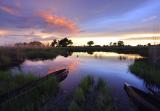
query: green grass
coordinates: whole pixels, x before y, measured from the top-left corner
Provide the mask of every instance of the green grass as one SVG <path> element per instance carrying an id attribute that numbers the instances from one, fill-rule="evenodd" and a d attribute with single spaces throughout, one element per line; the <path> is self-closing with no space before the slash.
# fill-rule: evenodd
<path id="1" fill-rule="evenodd" d="M 88 76 L 84 78 L 81 82 L 79 86 L 83 91 L 85 93 L 89 92 L 89 91 L 93 86 L 93 77 L 89 76 Z"/>
<path id="2" fill-rule="evenodd" d="M 129 68 L 131 72 L 144 79 L 147 83 L 151 84 L 155 84 L 160 85 L 160 68 L 156 67 L 151 64 L 147 62 L 141 61 L 135 61 L 132 65 L 131 64 Z"/>
<path id="3" fill-rule="evenodd" d="M 73 96 L 75 102 L 80 105 L 82 105 L 82 104 L 85 100 L 84 90 L 83 92 L 82 87 L 81 89 L 80 87 L 76 89 L 74 94 L 74 98 Z"/>
<path id="4" fill-rule="evenodd" d="M 9 91 L 24 85 L 25 84 L 34 80 L 38 79 L 37 77 L 29 73 L 30 74 L 18 73 L 13 75 L 11 72 L 7 71 L 0 71 L 0 94 L 2 94 Z"/>
<path id="5" fill-rule="evenodd" d="M 50 97 L 54 96 L 58 93 L 59 89 L 58 83 L 56 78 L 52 77 L 50 77 L 46 80 L 45 80 L 38 84 L 39 85 L 35 87 L 29 90 L 28 90 L 20 95 L 9 99 L 10 100 L 0 105 L 1 106 L 0 109 L 2 111 L 39 111 L 42 107 L 44 103 L 46 103 L 47 99 L 48 101 Z M 37 78 L 30 74 L 21 74 L 23 73 L 13 75 L 9 72 L 2 72 L 2 70 L 0 75 L 1 82 L 3 82 L 3 86 L 0 87 L 1 91 L 1 94 L 3 91 L 3 93 L 21 86 L 26 83 L 30 82 L 37 79 Z"/>
<path id="6" fill-rule="evenodd" d="M 108 89 L 107 83 L 103 80 L 101 79 L 100 78 L 96 84 L 94 80 L 93 81 L 93 77 L 87 76 L 80 82 L 80 84 L 76 90 L 75 90 L 73 98 L 68 108 L 68 111 L 115 111 L 115 109 L 113 103 L 112 98 Z"/>
<path id="7" fill-rule="evenodd" d="M 72 101 L 68 109 L 68 111 L 81 111 L 78 105 L 75 101 Z"/>
<path id="8" fill-rule="evenodd" d="M 93 111 L 103 111 L 101 110 L 108 111 L 113 111 L 114 109 L 112 101 L 112 98 L 108 89 L 107 83 L 103 80 L 101 79 L 99 79 L 96 87 L 97 95 L 95 98 L 96 98 L 95 105 L 94 104 L 93 109 L 96 109 Z"/>

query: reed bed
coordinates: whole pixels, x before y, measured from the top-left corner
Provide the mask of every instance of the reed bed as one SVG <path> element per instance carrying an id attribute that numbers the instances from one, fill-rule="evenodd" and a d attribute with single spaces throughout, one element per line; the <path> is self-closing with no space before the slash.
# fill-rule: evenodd
<path id="1" fill-rule="evenodd" d="M 112 98 L 109 92 L 107 85 L 105 81 L 101 79 L 100 78 L 96 84 L 92 77 L 89 76 L 83 79 L 78 87 L 75 91 L 71 102 L 68 108 L 68 111 L 115 111 L 116 109 L 113 104 Z"/>
<path id="2" fill-rule="evenodd" d="M 50 97 L 55 96 L 58 92 L 59 88 L 58 83 L 56 78 L 54 77 L 49 76 L 47 79 L 41 82 L 35 87 L 32 88 L 25 92 L 20 94 L 20 95 L 13 97 L 6 101 L 1 104 L 0 105 L 0 110 L 3 111 L 37 111 L 41 110 L 42 106 L 48 101 Z M 0 75 L 0 79 L 3 84 L 0 85 L 4 85 L 0 87 L 1 88 L 1 92 L 0 93 L 2 94 L 8 91 L 10 91 L 18 87 L 22 86 L 27 83 L 37 80 L 37 79 L 39 79 L 31 74 L 24 74 L 22 73 L 18 74 L 14 74 L 14 75 L 9 72 L 2 72 L 1 70 Z M 7 87 L 8 86 L 10 87 Z"/>
<path id="3" fill-rule="evenodd" d="M 138 76 L 142 78 L 149 84 L 155 84 L 159 86 L 160 86 L 160 69 L 154 65 L 148 62 L 142 61 L 136 61 L 132 64 L 131 64 L 129 68 L 131 72 Z"/>

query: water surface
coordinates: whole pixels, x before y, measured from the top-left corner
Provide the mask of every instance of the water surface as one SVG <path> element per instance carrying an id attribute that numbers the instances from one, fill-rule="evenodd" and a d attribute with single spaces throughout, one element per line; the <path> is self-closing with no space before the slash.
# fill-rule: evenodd
<path id="1" fill-rule="evenodd" d="M 129 111 L 136 110 L 131 107 L 134 107 L 123 88 L 123 84 L 126 82 L 134 86 L 143 90 L 147 90 L 144 81 L 130 72 L 128 68 L 129 65 L 133 63 L 135 59 L 137 59 L 144 58 L 139 55 L 133 54 L 121 54 L 110 52 L 94 52 L 93 54 L 83 53 L 73 53 L 72 56 L 67 57 L 59 56 L 51 60 L 40 60 L 36 61 L 26 60 L 22 65 L 21 63 L 20 67 L 16 67 L 11 69 L 13 72 L 17 72 L 21 71 L 26 73 L 30 72 L 38 76 L 43 76 L 49 73 L 50 72 L 63 68 L 69 68 L 69 73 L 67 77 L 64 81 L 61 82 L 61 86 L 63 90 L 67 93 L 69 93 L 74 88 L 75 88 L 83 77 L 87 75 L 92 75 L 96 78 L 95 79 L 100 77 L 104 79 L 108 82 L 110 88 L 116 104 L 117 105 L 119 110 L 124 111 Z"/>

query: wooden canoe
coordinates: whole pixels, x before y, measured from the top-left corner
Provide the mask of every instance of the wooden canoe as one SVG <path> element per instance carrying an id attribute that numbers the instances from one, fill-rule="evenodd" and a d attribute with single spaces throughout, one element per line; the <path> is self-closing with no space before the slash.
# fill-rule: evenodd
<path id="1" fill-rule="evenodd" d="M 69 71 L 68 69 L 63 69 L 50 73 L 43 77 L 37 80 L 27 83 L 22 86 L 8 92 L 1 95 L 0 96 L 0 107 L 1 105 L 1 104 L 15 97 L 23 94 L 28 91 L 32 90 L 33 88 L 38 87 L 36 86 L 42 82 L 42 81 L 46 80 L 51 77 L 55 77 L 59 82 L 63 80 L 68 76 L 66 75 L 70 72 Z"/>
<path id="2" fill-rule="evenodd" d="M 140 110 L 141 111 L 160 111 L 160 101 L 157 99 L 152 95 L 141 90 L 129 85 L 130 84 L 125 83 L 124 86 L 124 88 L 128 95 L 138 107 Z"/>

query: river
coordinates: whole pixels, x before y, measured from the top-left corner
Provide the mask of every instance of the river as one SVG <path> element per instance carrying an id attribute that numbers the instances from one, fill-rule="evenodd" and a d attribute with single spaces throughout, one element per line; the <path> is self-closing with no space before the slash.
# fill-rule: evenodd
<path id="1" fill-rule="evenodd" d="M 110 89 L 112 95 L 115 103 L 120 111 L 133 111 L 137 109 L 134 108 L 134 105 L 128 97 L 123 87 L 125 82 L 126 82 L 132 85 L 145 91 L 147 90 L 144 80 L 136 76 L 132 73 L 130 72 L 128 68 L 130 64 L 134 63 L 134 60 L 143 58 L 142 56 L 135 54 L 120 54 L 112 52 L 94 52 L 93 54 L 77 52 L 75 52 L 70 56 L 66 57 L 60 56 L 56 56 L 58 57 L 48 60 L 34 60 L 36 61 L 30 60 L 25 60 L 25 62 L 18 67 L 15 67 L 10 70 L 13 72 L 19 72 L 32 73 L 40 77 L 45 75 L 49 73 L 50 72 L 63 68 L 69 68 L 69 73 L 65 80 L 60 83 L 61 87 L 64 91 L 69 93 L 72 89 L 76 87 L 82 78 L 87 75 L 91 75 L 95 77 L 95 79 L 100 78 L 102 78 L 106 80 Z"/>

